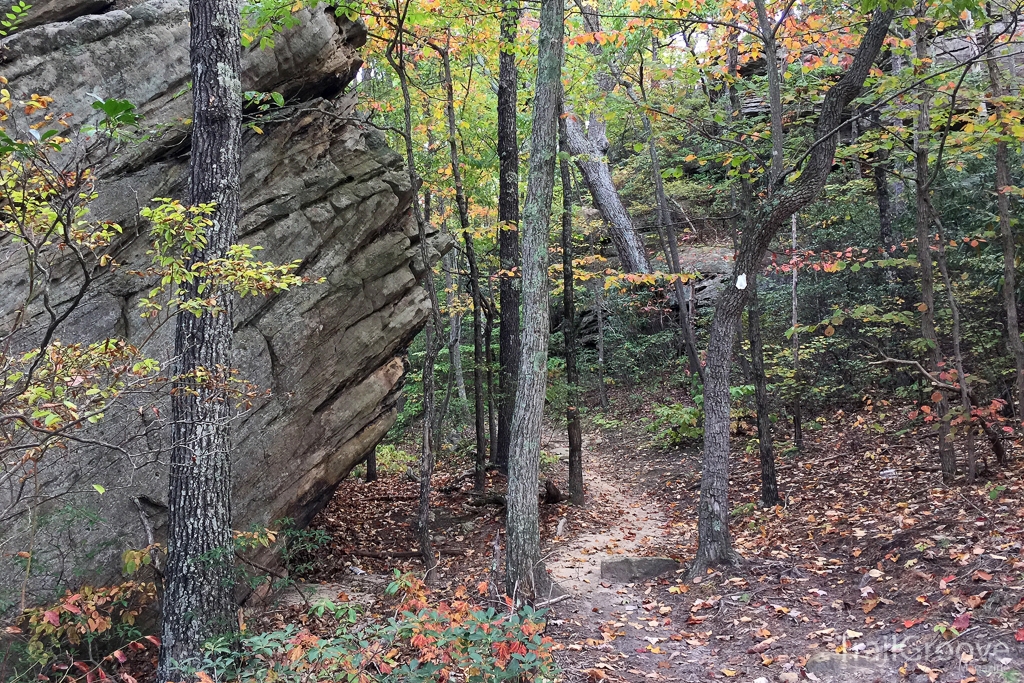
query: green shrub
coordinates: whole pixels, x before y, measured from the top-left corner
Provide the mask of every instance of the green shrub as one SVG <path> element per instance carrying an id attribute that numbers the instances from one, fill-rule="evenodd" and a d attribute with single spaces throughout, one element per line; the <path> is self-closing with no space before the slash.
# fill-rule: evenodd
<path id="1" fill-rule="evenodd" d="M 704 433 L 703 425 L 704 413 L 704 394 L 697 394 L 693 397 L 695 406 L 687 406 L 677 403 L 654 406 L 653 411 L 655 417 L 649 429 L 656 433 L 656 442 L 666 446 L 679 446 L 701 439 Z M 742 385 L 729 388 L 732 407 L 730 414 L 732 420 L 737 420 L 750 415 L 750 409 L 744 405 L 744 400 L 754 394 L 754 385 Z"/>

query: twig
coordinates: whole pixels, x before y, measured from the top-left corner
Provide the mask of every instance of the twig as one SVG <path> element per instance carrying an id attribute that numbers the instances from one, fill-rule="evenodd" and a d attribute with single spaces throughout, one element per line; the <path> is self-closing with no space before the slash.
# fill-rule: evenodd
<path id="1" fill-rule="evenodd" d="M 534 608 L 538 609 L 546 607 L 571 599 L 573 596 L 567 593 L 544 601 L 539 602 L 534 604 Z"/>

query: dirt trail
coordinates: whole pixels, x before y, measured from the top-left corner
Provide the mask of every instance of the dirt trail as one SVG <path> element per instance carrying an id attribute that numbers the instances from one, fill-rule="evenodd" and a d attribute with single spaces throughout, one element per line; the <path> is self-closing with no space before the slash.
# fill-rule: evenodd
<path id="1" fill-rule="evenodd" d="M 619 557 L 651 554 L 647 546 L 664 540 L 668 533 L 668 522 L 665 516 L 653 503 L 636 495 L 608 459 L 599 455 L 598 449 L 604 440 L 598 435 L 591 435 L 583 440 L 584 469 L 587 474 L 586 483 L 587 507 L 596 512 L 608 524 L 577 536 L 566 544 L 555 548 L 546 563 L 551 574 L 563 589 L 575 596 L 587 611 L 596 607 L 600 609 L 621 602 L 621 595 L 615 592 L 621 587 L 601 582 L 600 571 L 602 561 Z M 568 451 L 561 433 L 555 432 L 542 445 L 543 450 L 567 458 Z"/>

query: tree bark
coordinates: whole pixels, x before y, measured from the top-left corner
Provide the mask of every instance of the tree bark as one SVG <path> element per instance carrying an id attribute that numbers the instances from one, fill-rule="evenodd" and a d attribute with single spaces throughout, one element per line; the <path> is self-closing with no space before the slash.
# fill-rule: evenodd
<path id="1" fill-rule="evenodd" d="M 501 309 L 499 332 L 499 378 L 497 442 L 492 446 L 492 462 L 501 472 L 506 472 L 510 443 L 509 438 L 520 359 L 519 343 L 520 327 L 520 278 L 510 274 L 519 268 L 521 260 L 519 241 L 519 152 L 517 136 L 517 113 L 518 69 L 514 49 L 521 9 L 517 0 L 505 0 L 502 6 L 498 90 L 498 129 L 497 152 L 499 158 L 498 245 L 501 274 L 499 280 L 499 294 Z"/>
<path id="2" fill-rule="evenodd" d="M 565 347 L 567 394 L 566 416 L 569 453 L 568 458 L 568 486 L 570 503 L 579 506 L 584 505 L 584 492 L 581 425 L 578 405 L 579 397 L 579 376 L 577 362 L 577 345 L 575 315 L 572 225 L 572 180 L 570 166 L 564 158 L 560 162 L 560 168 L 563 200 L 561 228 L 563 279 L 563 332 Z M 561 131 L 560 142 L 564 143 L 564 118 L 560 122 Z"/>
<path id="3" fill-rule="evenodd" d="M 484 299 L 485 334 L 484 338 L 486 387 L 486 400 L 488 431 L 491 463 L 494 461 L 494 446 L 497 441 L 497 428 L 494 379 L 494 366 L 493 339 L 494 324 L 493 289 L 489 299 Z"/>
<path id="4" fill-rule="evenodd" d="M 179 312 L 176 317 L 175 344 L 175 376 L 171 400 L 173 428 L 168 498 L 168 553 L 162 609 L 162 634 L 158 678 L 165 680 L 186 678 L 182 668 L 198 664 L 203 643 L 213 636 L 237 629 L 233 591 L 234 554 L 231 527 L 231 405 L 226 388 L 231 360 L 233 330 L 232 293 L 223 287 L 209 291 L 206 280 L 198 278 L 184 286 L 189 296 L 214 296 L 221 311 L 215 315 L 210 310 L 199 316 Z M 205 248 L 194 255 L 195 262 L 224 257 L 234 242 L 238 225 L 241 154 L 242 93 L 240 82 L 240 7 L 234 0 L 190 0 L 190 57 L 193 91 L 193 119 L 188 201 L 193 205 L 211 203 L 215 206 Z M 202 372 L 211 373 L 207 379 L 199 379 Z"/>
<path id="5" fill-rule="evenodd" d="M 832 165 L 837 142 L 834 131 L 842 119 L 843 110 L 859 93 L 884 40 L 893 15 L 893 10 L 879 10 L 874 13 L 851 65 L 839 80 L 826 92 L 821 103 L 816 129 L 816 142 L 805 156 L 799 177 L 787 186 L 780 186 L 751 222 L 741 238 L 735 263 L 733 284 L 725 288 L 717 300 L 710 331 L 706 365 L 704 446 L 700 502 L 698 512 L 698 548 L 696 556 L 688 571 L 689 576 L 699 576 L 710 566 L 738 563 L 740 558 L 732 547 L 729 532 L 728 484 L 730 409 L 729 374 L 732 345 L 737 324 L 745 303 L 747 279 L 760 269 L 762 260 L 772 240 L 794 214 L 813 200 L 823 188 Z"/>
<path id="6" fill-rule="evenodd" d="M 538 64 L 533 109 L 530 160 L 522 229 L 522 280 L 523 322 L 521 338 L 521 359 L 511 433 L 506 521 L 507 531 L 506 589 L 516 600 L 526 596 L 543 596 L 551 589 L 551 582 L 540 558 L 538 492 L 540 443 L 547 374 L 547 354 L 549 327 L 548 303 L 547 245 L 554 180 L 559 106 L 561 101 L 564 9 L 562 0 L 542 0 L 538 41 Z"/>
<path id="7" fill-rule="evenodd" d="M 435 578 L 437 559 L 433 551 L 429 524 L 430 518 L 430 501 L 432 490 L 432 479 L 435 463 L 433 430 L 435 426 L 435 402 L 434 369 L 436 357 L 440 348 L 436 318 L 425 328 L 425 356 L 423 374 L 424 408 L 422 428 L 422 440 L 420 456 L 420 473 L 416 532 L 418 538 L 420 555 L 424 564 L 424 582 L 431 585 Z M 431 284 L 428 268 L 427 285 Z M 427 244 L 424 239 L 420 245 Z M 424 258 L 427 257 L 424 247 Z"/>
<path id="8" fill-rule="evenodd" d="M 920 270 L 922 303 L 925 308 L 921 316 L 921 335 L 929 347 L 928 358 L 929 371 L 935 374 L 941 371 L 942 355 L 934 323 L 934 279 L 931 248 L 932 238 L 928 195 L 930 191 L 929 168 L 930 105 L 931 95 L 927 88 L 922 88 L 918 107 L 914 141 L 916 198 L 915 232 Z M 949 410 L 948 401 L 944 395 L 937 404 L 935 416 L 938 422 L 938 436 L 940 464 L 944 481 L 948 483 L 957 475 L 956 455 L 949 437 L 950 427 L 947 417 Z M 929 57 L 927 40 L 928 28 L 923 4 L 918 3 L 918 21 L 915 27 L 915 55 L 919 64 L 926 64 Z"/>
<path id="9" fill-rule="evenodd" d="M 770 507 L 780 503 L 776 473 L 766 376 L 765 372 L 760 320 L 761 315 L 758 297 L 758 277 L 751 277 L 748 307 L 748 332 L 750 341 L 757 419 L 761 473 L 761 501 L 763 506 Z"/>
<path id="10" fill-rule="evenodd" d="M 794 445 L 798 453 L 803 451 L 802 416 L 802 377 L 799 359 L 800 344 L 799 335 L 796 329 L 798 325 L 798 269 L 796 261 L 797 237 L 797 219 L 795 213 L 791 218 L 791 245 L 793 256 L 793 267 L 791 277 L 791 323 L 793 330 L 791 344 L 794 374 L 794 393 L 792 406 L 793 414 Z"/>
<path id="11" fill-rule="evenodd" d="M 376 450 L 374 447 L 367 456 L 365 462 L 365 481 L 370 482 L 377 481 L 378 477 L 376 455 Z"/>
<path id="12" fill-rule="evenodd" d="M 1016 291 L 1016 255 L 1015 237 L 1010 216 L 1010 194 L 1008 189 L 1012 185 L 1008 144 L 1005 138 L 999 138 L 995 148 L 995 180 L 998 218 L 1003 256 L 1003 301 L 1007 322 L 1008 347 L 1013 357 L 1016 372 L 1014 384 L 1017 403 L 1014 413 L 1020 422 L 1024 418 L 1024 342 L 1021 338 L 1017 312 Z M 1001 99 L 1007 96 L 1001 79 L 998 61 L 994 57 L 986 60 L 992 94 L 992 105 L 997 117 L 1002 116 L 1004 104 Z M 990 42 L 989 29 L 986 24 L 986 42 Z M 1006 135 L 1007 131 L 999 130 L 1000 135 Z"/>

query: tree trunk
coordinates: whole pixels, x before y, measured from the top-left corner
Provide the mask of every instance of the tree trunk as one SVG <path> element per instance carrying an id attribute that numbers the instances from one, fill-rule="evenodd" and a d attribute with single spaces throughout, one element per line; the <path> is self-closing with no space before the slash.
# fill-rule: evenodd
<path id="1" fill-rule="evenodd" d="M 494 321 L 493 290 L 484 307 L 485 325 L 484 347 L 485 351 L 486 396 L 487 418 L 491 461 L 494 462 L 494 446 L 497 441 L 497 430 L 495 396 L 493 340 Z"/>
<path id="2" fill-rule="evenodd" d="M 488 422 L 484 399 L 484 348 L 482 310 L 482 300 L 479 283 L 479 275 L 471 233 L 468 230 L 468 212 L 463 233 L 470 269 L 471 288 L 473 295 L 474 361 L 473 377 L 474 381 L 474 406 L 476 445 L 476 451 L 474 477 L 474 490 L 480 492 L 484 490 L 486 483 L 487 444 L 488 434 Z"/>
<path id="3" fill-rule="evenodd" d="M 698 548 L 696 556 L 688 571 L 690 577 L 701 576 L 709 566 L 737 563 L 740 557 L 732 548 L 729 534 L 728 481 L 730 412 L 729 374 L 733 337 L 745 301 L 747 280 L 759 270 L 766 251 L 779 230 L 788 223 L 794 214 L 816 198 L 823 188 L 832 165 L 837 142 L 834 131 L 842 120 L 843 110 L 858 95 L 883 42 L 894 12 L 886 9 L 874 13 L 851 65 L 842 76 L 826 93 L 820 105 L 814 145 L 805 155 L 799 177 L 789 185 L 779 187 L 744 232 L 737 251 L 732 285 L 726 287 L 718 297 L 710 331 L 706 363 L 704 446 L 700 502 L 698 510 Z"/>
<path id="4" fill-rule="evenodd" d="M 922 303 L 925 308 L 921 317 L 922 336 L 929 347 L 928 362 L 930 372 L 934 375 L 941 371 L 942 357 L 934 321 L 934 279 L 931 249 L 932 241 L 929 202 L 930 183 L 929 176 L 930 91 L 922 89 L 918 108 L 914 142 L 916 198 L 915 232 L 917 241 L 917 253 L 920 264 L 921 291 Z M 944 395 L 936 405 L 936 417 L 938 429 L 939 454 L 943 480 L 948 483 L 957 475 L 956 455 L 949 437 L 950 429 L 948 418 L 949 404 Z M 918 22 L 915 26 L 915 53 L 919 63 L 926 64 L 929 57 L 927 41 L 928 23 L 925 18 L 923 6 L 919 4 L 918 13 Z"/>
<path id="5" fill-rule="evenodd" d="M 892 255 L 896 242 L 893 227 L 893 215 L 890 197 L 888 174 L 888 170 L 891 165 L 889 151 L 881 147 L 875 154 L 875 162 L 873 166 L 873 176 L 879 213 L 879 236 L 881 244 L 888 254 Z M 877 111 L 871 114 L 872 125 L 876 128 L 881 128 L 880 116 Z"/>
<path id="6" fill-rule="evenodd" d="M 660 170 L 660 164 L 650 119 L 644 114 L 643 121 L 648 141 L 649 153 L 652 166 L 652 178 L 660 221 L 664 227 L 667 247 L 665 254 L 670 274 L 679 275 L 681 270 L 677 236 L 668 205 Z M 680 278 L 674 278 L 673 285 L 679 311 L 679 320 L 683 338 L 684 346 L 691 372 L 699 377 L 702 385 L 704 381 L 704 370 L 700 362 L 690 308 L 690 298 L 686 286 Z"/>
<path id="7" fill-rule="evenodd" d="M 457 310 L 456 280 L 453 275 L 459 271 L 457 250 L 453 249 L 445 256 L 445 272 L 446 288 L 450 293 L 448 297 L 449 321 L 449 358 L 451 371 L 454 377 L 459 403 L 459 411 L 463 426 L 470 425 L 471 419 L 462 360 L 461 344 L 462 316 Z M 447 404 L 439 417 L 444 418 L 444 414 L 447 410 Z"/>
<path id="8" fill-rule="evenodd" d="M 441 56 L 445 91 L 450 161 L 453 181 L 455 186 L 456 202 L 469 268 L 470 287 L 473 301 L 474 379 L 474 408 L 476 443 L 474 490 L 479 492 L 484 490 L 486 482 L 487 434 L 487 418 L 484 401 L 484 363 L 482 301 L 478 270 L 468 210 L 468 203 L 464 188 L 458 153 L 457 124 L 454 102 L 454 88 L 451 70 L 450 54 L 448 48 L 427 42 Z"/>
<path id="9" fill-rule="evenodd" d="M 802 417 L 802 398 L 801 394 L 802 378 L 799 360 L 799 352 L 800 348 L 799 335 L 796 331 L 798 324 L 798 268 L 796 263 L 797 235 L 797 219 L 795 213 L 791 218 L 791 245 L 793 256 L 793 267 L 791 275 L 791 300 L 792 304 L 791 321 L 793 332 L 791 339 L 791 344 L 794 374 L 794 392 L 792 408 L 793 414 L 794 445 L 798 452 L 802 452 L 803 448 Z"/>
<path id="10" fill-rule="evenodd" d="M 1009 188 L 1012 184 L 1008 144 L 1004 138 L 996 142 L 995 155 L 997 209 L 1003 255 L 1003 302 L 1006 315 L 1008 344 L 1015 366 L 1015 389 L 1017 404 L 1014 412 L 1019 422 L 1024 418 L 1024 342 L 1022 342 L 1017 312 L 1016 292 L 1015 237 L 1011 221 Z M 992 93 L 992 105 L 997 118 L 1002 114 L 1003 106 L 1002 98 L 1007 96 L 1001 80 L 997 58 L 986 60 Z M 989 29 L 986 24 L 986 42 L 990 42 Z M 999 130 L 1005 136 L 1007 131 Z"/>
<path id="11" fill-rule="evenodd" d="M 763 506 L 770 507 L 780 503 L 775 464 L 766 377 L 765 372 L 760 321 L 761 314 L 758 297 L 758 277 L 751 278 L 748 308 L 748 331 L 750 342 L 756 406 L 761 472 L 761 501 Z"/>
<path id="12" fill-rule="evenodd" d="M 568 459 L 568 486 L 570 502 L 578 506 L 584 505 L 584 494 L 581 423 L 578 405 L 579 399 L 579 376 L 577 364 L 577 345 L 575 315 L 572 222 L 573 205 L 571 188 L 572 184 L 571 172 L 568 162 L 561 158 L 560 167 L 563 201 L 562 218 L 563 312 L 563 333 L 564 337 L 567 387 L 567 400 L 566 413 L 569 454 Z M 560 142 L 564 143 L 564 120 L 562 118 Z"/>
<path id="13" fill-rule="evenodd" d="M 635 273 L 649 273 L 651 269 L 642 241 L 615 188 L 607 161 L 605 157 L 609 143 L 605 133 L 605 124 L 595 115 L 591 115 L 586 132 L 580 119 L 570 111 L 565 114 L 568 148 L 582 173 L 595 205 L 608 225 L 609 233 L 624 271 Z"/>
<path id="14" fill-rule="evenodd" d="M 437 559 L 433 551 L 429 524 L 430 518 L 430 501 L 432 490 L 432 478 L 435 462 L 435 457 L 432 445 L 434 441 L 433 430 L 435 423 L 435 402 L 434 369 L 436 357 L 440 347 L 435 319 L 425 328 L 425 356 L 423 374 L 424 408 L 422 428 L 422 441 L 420 457 L 420 473 L 417 524 L 416 528 L 419 544 L 419 548 L 425 572 L 424 580 L 428 585 L 434 582 Z M 428 268 L 427 285 L 431 285 Z M 420 245 L 427 244 L 424 239 Z M 420 238 L 426 238 L 424 233 Z"/>
<path id="15" fill-rule="evenodd" d="M 506 589 L 517 600 L 525 596 L 543 596 L 551 589 L 551 583 L 540 557 L 539 534 L 538 485 L 540 445 L 547 374 L 547 354 L 549 327 L 548 298 L 547 247 L 557 145 L 557 122 L 561 97 L 564 10 L 562 0 L 542 0 L 538 41 L 538 64 L 533 109 L 528 183 L 523 215 L 522 274 L 523 322 L 521 340 L 521 361 L 511 431 L 506 521 L 507 531 Z"/>
<path id="16" fill-rule="evenodd" d="M 598 329 L 597 344 L 598 357 L 597 370 L 597 380 L 599 392 L 599 400 L 601 408 L 606 411 L 609 407 L 609 400 L 605 378 L 604 320 L 603 309 L 603 287 L 601 279 L 597 279 L 594 284 L 594 303 Z"/>
<path id="17" fill-rule="evenodd" d="M 174 380 L 171 401 L 173 429 L 168 498 L 167 558 L 162 609 L 162 635 L 158 678 L 165 680 L 186 678 L 181 668 L 198 663 L 203 643 L 213 636 L 237 629 L 233 591 L 234 556 L 231 523 L 231 400 L 227 395 L 227 370 L 231 365 L 233 328 L 232 293 L 224 287 L 209 291 L 206 280 L 198 278 L 186 284 L 187 297 L 214 296 L 221 310 L 216 315 L 207 310 L 200 316 L 180 312 L 176 315 Z M 193 118 L 189 186 L 189 204 L 214 204 L 205 248 L 194 255 L 193 262 L 225 257 L 235 240 L 239 214 L 242 102 L 240 82 L 240 8 L 234 0 L 190 0 L 190 57 L 193 91 Z M 205 382 L 199 377 L 203 370 L 212 374 Z"/>
<path id="18" fill-rule="evenodd" d="M 591 113 L 585 131 L 582 120 L 568 108 L 564 108 L 565 130 L 568 150 L 575 158 L 575 163 L 582 173 L 595 205 L 608 225 L 609 233 L 620 260 L 622 271 L 648 274 L 651 270 L 643 242 L 623 204 L 612 179 L 606 156 L 609 145 L 604 119 L 596 113 Z M 587 30 L 593 33 L 601 32 L 600 17 L 594 8 L 581 2 L 577 3 L 582 13 Z M 599 72 L 596 79 L 598 87 L 610 93 L 618 84 L 620 79 L 614 72 Z M 603 48 L 596 41 L 588 44 L 588 50 L 596 59 L 601 60 Z"/>
<path id="19" fill-rule="evenodd" d="M 425 269 L 423 285 L 431 302 L 432 314 L 432 329 L 428 328 L 425 334 L 424 391 L 424 413 L 420 459 L 420 484 L 417 531 L 421 554 L 425 569 L 425 580 L 431 581 L 436 560 L 432 551 L 429 524 L 431 482 L 434 465 L 434 445 L 437 438 L 433 431 L 437 428 L 433 371 L 442 327 L 432 271 L 429 267 Z M 403 100 L 403 137 L 405 145 L 407 174 L 414 189 L 421 184 L 415 168 L 415 155 L 412 135 L 411 100 L 402 42 L 403 30 L 400 19 L 393 41 L 389 43 L 386 53 L 387 60 L 398 76 Z M 417 226 L 421 253 L 424 263 L 428 263 L 426 228 L 426 221 L 418 201 L 413 201 L 413 213 Z"/>
<path id="20" fill-rule="evenodd" d="M 520 278 L 510 273 L 520 267 L 521 257 L 519 243 L 519 151 L 517 137 L 517 109 L 518 71 L 514 49 L 521 9 L 517 0 L 505 0 L 502 6 L 501 37 L 502 49 L 499 56 L 498 111 L 498 129 L 497 152 L 499 158 L 498 247 L 501 272 L 499 279 L 499 293 L 501 309 L 499 333 L 499 378 L 497 442 L 492 447 L 492 462 L 502 472 L 507 472 L 510 430 L 520 359 Z"/>
<path id="21" fill-rule="evenodd" d="M 378 480 L 376 454 L 376 449 L 374 448 L 368 454 L 365 461 L 365 482 L 373 482 Z"/>

